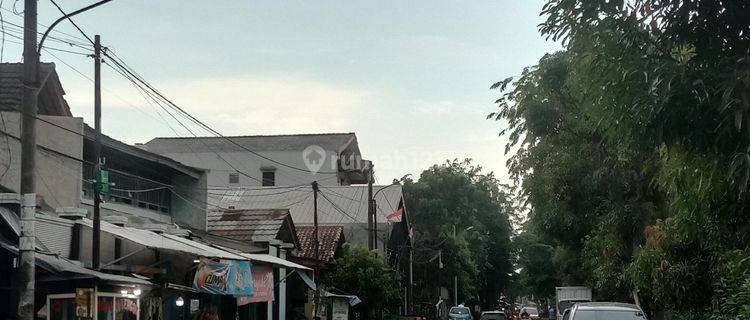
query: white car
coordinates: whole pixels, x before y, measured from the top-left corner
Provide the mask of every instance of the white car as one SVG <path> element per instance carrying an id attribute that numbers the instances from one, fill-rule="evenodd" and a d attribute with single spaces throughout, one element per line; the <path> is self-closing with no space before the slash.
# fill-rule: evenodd
<path id="1" fill-rule="evenodd" d="M 505 313 L 501 311 L 485 311 L 487 312 L 482 312 L 482 313 L 479 320 L 507 320 L 507 317 Z"/>
<path id="2" fill-rule="evenodd" d="M 648 320 L 640 307 L 632 304 L 609 302 L 587 302 L 585 303 L 576 303 L 570 310 L 569 320 Z"/>

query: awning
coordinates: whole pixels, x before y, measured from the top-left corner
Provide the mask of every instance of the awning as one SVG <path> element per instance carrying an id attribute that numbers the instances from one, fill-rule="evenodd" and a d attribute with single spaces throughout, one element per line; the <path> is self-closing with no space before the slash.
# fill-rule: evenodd
<path id="1" fill-rule="evenodd" d="M 327 291 L 323 290 L 323 293 L 324 297 L 329 298 L 340 298 L 347 299 L 348 302 L 350 306 L 354 306 L 362 302 L 356 295 L 348 295 L 334 294 Z"/>
<path id="2" fill-rule="evenodd" d="M 109 274 L 85 268 L 75 262 L 50 254 L 37 251 L 35 255 L 37 266 L 52 274 L 36 279 L 41 282 L 60 281 L 79 279 L 96 279 L 113 283 L 142 285 L 151 286 L 152 282 L 134 277 Z M 18 254 L 18 248 L 14 245 L 0 240 L 0 246 L 16 255 Z"/>
<path id="3" fill-rule="evenodd" d="M 102 221 L 101 226 L 102 231 L 123 239 L 138 243 L 149 248 L 172 251 L 191 254 L 202 257 L 213 258 L 236 260 L 247 260 L 272 264 L 278 266 L 302 270 L 311 270 L 310 268 L 276 257 L 266 254 L 243 253 L 235 250 L 192 240 L 175 235 L 167 234 L 159 234 L 151 231 L 129 227 L 121 227 Z M 78 222 L 92 228 L 93 222 L 88 219 L 83 219 Z"/>
<path id="4" fill-rule="evenodd" d="M 160 234 L 146 230 L 128 227 L 121 227 L 102 221 L 101 226 L 102 231 L 123 239 L 137 243 L 149 248 L 192 254 L 193 255 L 202 257 L 237 260 L 247 260 L 246 258 L 236 254 L 187 239 L 173 235 L 165 234 Z M 82 219 L 77 222 L 89 227 L 93 227 L 93 222 L 88 219 Z"/>
<path id="5" fill-rule="evenodd" d="M 266 254 L 239 253 L 244 257 L 252 261 L 263 262 L 283 267 L 296 269 L 303 270 L 312 270 L 312 269 L 302 265 L 286 260 Z"/>

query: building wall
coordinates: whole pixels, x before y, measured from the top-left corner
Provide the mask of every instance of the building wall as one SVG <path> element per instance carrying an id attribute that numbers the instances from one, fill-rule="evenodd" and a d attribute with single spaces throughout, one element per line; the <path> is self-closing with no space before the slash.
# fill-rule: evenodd
<path id="1" fill-rule="evenodd" d="M 66 258 L 70 256 L 74 223 L 72 221 L 47 215 L 37 214 L 36 231 L 38 241 L 51 252 Z"/>
<path id="2" fill-rule="evenodd" d="M 261 186 L 262 172 L 261 168 L 275 168 L 275 186 L 287 186 L 311 183 L 316 180 L 322 185 L 340 185 L 335 173 L 322 173 L 314 174 L 282 166 L 247 152 L 188 153 L 167 153 L 163 155 L 187 165 L 210 170 L 208 174 L 207 182 L 208 186 Z M 303 158 L 303 151 L 281 151 L 259 152 L 263 156 L 294 167 L 309 170 Z M 337 172 L 337 152 L 327 150 L 321 168 L 317 171 L 328 172 Z M 229 184 L 229 174 L 236 172 L 232 167 L 237 168 L 258 180 L 239 174 L 239 184 Z"/>
<path id="3" fill-rule="evenodd" d="M 208 173 L 201 176 L 199 181 L 187 176 L 178 176 L 173 179 L 172 184 L 176 187 L 171 198 L 171 211 L 173 222 L 182 225 L 202 230 L 206 230 L 207 198 L 207 189 Z"/>
<path id="4" fill-rule="evenodd" d="M 39 116 L 43 119 L 70 130 L 70 132 L 41 121 L 37 121 L 37 138 L 36 169 L 37 173 L 36 184 L 37 194 L 41 195 L 46 203 L 52 207 L 74 207 L 78 206 L 81 196 L 82 183 L 81 179 L 82 169 L 81 162 L 75 159 L 82 159 L 83 143 L 82 136 L 73 132 L 83 133 L 83 118 L 73 117 Z M 0 129 L 10 135 L 0 134 L 0 176 L 6 170 L 5 175 L 0 178 L 0 184 L 15 191 L 20 191 L 21 150 L 20 135 L 20 112 L 2 112 L 2 118 L 0 122 Z"/>

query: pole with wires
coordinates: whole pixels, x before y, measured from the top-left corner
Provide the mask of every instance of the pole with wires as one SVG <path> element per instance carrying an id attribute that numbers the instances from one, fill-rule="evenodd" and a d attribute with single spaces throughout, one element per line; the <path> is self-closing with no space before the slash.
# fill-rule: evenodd
<path id="1" fill-rule="evenodd" d="M 375 205 L 373 195 L 373 163 L 369 161 L 367 170 L 368 192 L 368 249 L 370 250 L 377 249 L 377 228 L 375 225 L 376 222 L 375 217 Z"/>
<path id="2" fill-rule="evenodd" d="M 93 193 L 94 201 L 93 227 L 92 242 L 92 266 L 94 270 L 99 269 L 100 263 L 100 248 L 101 220 L 100 215 L 101 195 L 100 190 L 107 181 L 102 180 L 101 159 L 101 49 L 100 36 L 95 34 L 94 47 L 94 54 L 95 68 L 94 105 L 95 129 L 96 131 L 94 149 L 95 168 L 94 172 L 95 176 L 95 185 Z"/>
<path id="3" fill-rule="evenodd" d="M 37 0 L 24 0 L 24 44 L 23 85 L 21 139 L 22 148 L 21 155 L 21 182 L 20 191 L 23 195 L 23 203 L 20 215 L 21 219 L 21 232 L 19 240 L 19 256 L 20 264 L 18 280 L 18 302 L 17 306 L 18 320 L 34 320 L 35 302 L 35 213 L 36 207 L 35 184 L 37 95 L 39 84 L 39 55 L 37 49 Z"/>
<path id="4" fill-rule="evenodd" d="M 318 205 L 317 207 L 318 192 L 319 190 L 317 181 L 313 181 L 312 186 L 314 203 L 314 232 L 313 236 L 315 248 L 314 249 L 315 257 L 316 261 L 320 259 L 319 252 L 320 243 L 319 242 L 318 215 Z"/>

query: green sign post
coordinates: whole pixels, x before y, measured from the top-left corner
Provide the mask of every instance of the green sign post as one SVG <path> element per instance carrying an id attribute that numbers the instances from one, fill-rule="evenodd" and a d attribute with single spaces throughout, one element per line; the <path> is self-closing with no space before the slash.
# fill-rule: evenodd
<path id="1" fill-rule="evenodd" d="M 107 170 L 100 170 L 97 175 L 96 187 L 99 192 L 102 193 L 108 193 L 110 189 L 109 181 L 108 172 Z"/>

